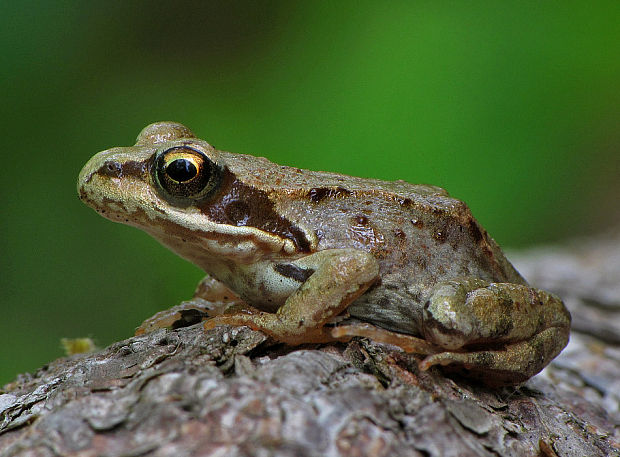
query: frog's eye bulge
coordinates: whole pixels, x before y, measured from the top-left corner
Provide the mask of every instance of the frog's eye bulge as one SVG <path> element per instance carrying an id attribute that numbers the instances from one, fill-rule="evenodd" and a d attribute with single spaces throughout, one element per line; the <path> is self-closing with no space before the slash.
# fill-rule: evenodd
<path id="1" fill-rule="evenodd" d="M 174 199 L 186 199 L 195 200 L 206 196 L 217 184 L 219 167 L 201 152 L 186 146 L 168 148 L 155 157 L 154 177 L 163 192 Z"/>
<path id="2" fill-rule="evenodd" d="M 141 131 L 137 138 L 136 145 L 152 145 L 185 138 L 195 138 L 194 134 L 190 129 L 183 125 L 175 122 L 165 121 L 150 124 Z"/>

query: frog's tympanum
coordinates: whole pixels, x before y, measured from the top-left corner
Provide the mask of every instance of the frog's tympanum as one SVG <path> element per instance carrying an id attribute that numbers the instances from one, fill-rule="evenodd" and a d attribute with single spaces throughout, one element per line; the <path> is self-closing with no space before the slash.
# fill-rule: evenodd
<path id="1" fill-rule="evenodd" d="M 140 133 L 134 146 L 113 148 L 96 154 L 85 166 L 78 177 L 79 198 L 107 218 L 140 228 L 182 257 L 202 268 L 209 275 L 198 288 L 196 299 L 207 302 L 204 325 L 206 331 L 220 325 L 247 326 L 289 345 L 346 341 L 358 335 L 426 356 L 420 364 L 422 371 L 434 365 L 445 365 L 490 384 L 517 384 L 540 372 L 568 342 L 570 316 L 559 297 L 529 286 L 508 261 L 496 243 L 477 222 L 466 205 L 438 187 L 360 178 L 277 165 L 263 158 L 220 151 L 194 135 L 186 126 L 170 122 L 150 124 Z M 180 316 L 192 316 L 187 306 L 156 315 L 138 328 L 138 333 L 170 325 Z"/>

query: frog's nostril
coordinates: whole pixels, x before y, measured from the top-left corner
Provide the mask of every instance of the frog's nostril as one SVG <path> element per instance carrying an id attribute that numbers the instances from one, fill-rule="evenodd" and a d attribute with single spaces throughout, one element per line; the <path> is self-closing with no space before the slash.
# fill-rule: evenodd
<path id="1" fill-rule="evenodd" d="M 99 170 L 99 174 L 110 177 L 120 178 L 122 174 L 122 168 L 119 162 L 109 160 L 111 161 L 106 161 L 103 165 Z"/>

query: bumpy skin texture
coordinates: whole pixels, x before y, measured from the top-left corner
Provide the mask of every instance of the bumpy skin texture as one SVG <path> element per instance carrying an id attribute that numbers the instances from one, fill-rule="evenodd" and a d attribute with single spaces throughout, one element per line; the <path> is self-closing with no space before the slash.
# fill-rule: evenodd
<path id="1" fill-rule="evenodd" d="M 354 336 L 366 336 L 428 356 L 420 366 L 451 365 L 493 384 L 519 383 L 541 370 L 567 344 L 570 318 L 559 297 L 529 287 L 464 204 L 438 187 L 374 180 L 280 166 L 262 158 L 219 151 L 193 135 L 187 127 L 169 121 L 146 126 L 134 147 L 114 148 L 97 154 L 86 164 L 78 179 L 79 198 L 109 219 L 141 228 L 178 254 L 202 268 L 211 276 L 209 285 L 197 294 L 209 304 L 197 307 L 203 315 L 214 316 L 205 323 L 206 330 L 222 324 L 247 325 L 289 345 L 346 340 Z M 145 322 L 138 332 L 172 324 L 177 316 L 187 316 L 187 309 L 176 309 Z M 334 326 L 344 315 L 353 318 Z"/>

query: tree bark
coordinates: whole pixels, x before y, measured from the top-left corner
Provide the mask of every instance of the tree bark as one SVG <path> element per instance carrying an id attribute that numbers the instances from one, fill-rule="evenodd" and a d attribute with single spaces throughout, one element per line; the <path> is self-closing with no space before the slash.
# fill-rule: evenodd
<path id="1" fill-rule="evenodd" d="M 22 375 L 0 391 L 0 456 L 140 456 L 366 456 L 620 456 L 620 236 L 601 236 L 558 248 L 536 249 L 513 256 L 516 265 L 532 284 L 555 292 L 564 298 L 575 322 L 569 346 L 548 368 L 519 387 L 491 389 L 464 379 L 446 376 L 438 369 L 420 373 L 415 356 L 361 339 L 345 345 L 330 345 L 296 348 L 268 345 L 263 335 L 245 328 L 220 328 L 204 334 L 200 325 L 174 330 L 163 330 L 122 341 L 96 353 L 59 359 L 31 374 Z"/>

